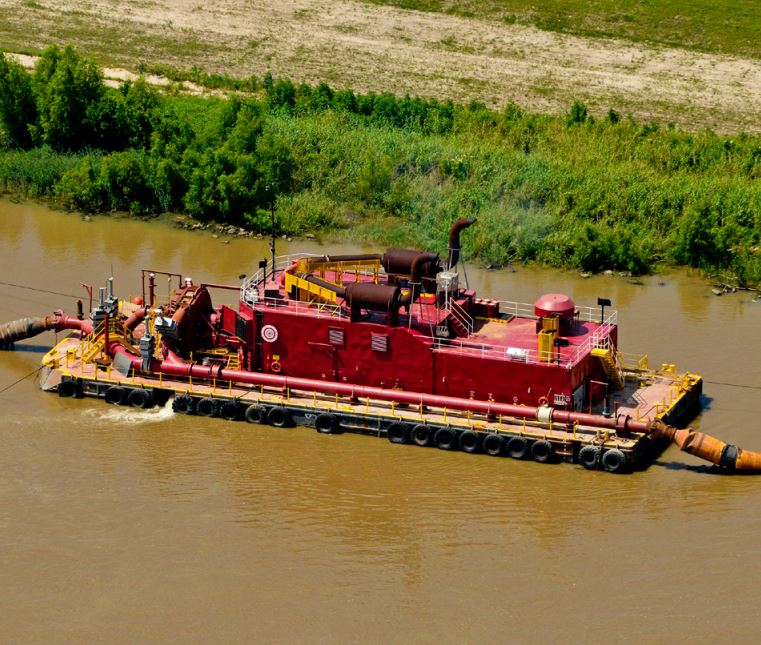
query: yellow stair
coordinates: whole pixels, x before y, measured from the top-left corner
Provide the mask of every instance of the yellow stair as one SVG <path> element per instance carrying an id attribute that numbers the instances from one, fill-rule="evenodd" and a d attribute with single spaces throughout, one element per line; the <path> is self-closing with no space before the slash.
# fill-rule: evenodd
<path id="1" fill-rule="evenodd" d="M 81 359 L 83 363 L 91 363 L 94 358 L 103 350 L 104 346 L 104 336 L 99 336 L 95 342 L 90 343 L 85 352 L 83 352 Z"/>
<path id="2" fill-rule="evenodd" d="M 616 363 L 611 350 L 608 348 L 603 348 L 597 347 L 592 349 L 591 354 L 599 359 L 610 383 L 614 385 L 617 389 L 621 389 L 623 386 L 621 375 L 617 368 Z"/>

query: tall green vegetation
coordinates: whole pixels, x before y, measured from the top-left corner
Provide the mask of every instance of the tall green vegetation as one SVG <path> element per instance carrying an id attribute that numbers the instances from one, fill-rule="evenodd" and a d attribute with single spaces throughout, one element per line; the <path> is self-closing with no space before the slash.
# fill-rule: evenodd
<path id="1" fill-rule="evenodd" d="M 0 153 L 0 182 L 8 189 L 52 197 L 68 207 L 86 211 L 184 212 L 200 220 L 213 220 L 257 230 L 268 229 L 270 205 L 276 205 L 280 233 L 297 234 L 316 230 L 350 228 L 354 237 L 438 248 L 452 220 L 465 216 L 479 217 L 479 224 L 466 238 L 466 253 L 489 263 L 539 262 L 594 271 L 612 269 L 643 273 L 661 264 L 681 264 L 726 274 L 743 283 L 761 282 L 761 139 L 752 136 L 720 137 L 712 133 L 690 134 L 653 123 L 640 124 L 611 110 L 604 119 L 594 119 L 582 103 L 575 103 L 564 118 L 528 113 L 512 105 L 497 113 L 476 102 L 467 105 L 386 94 L 360 95 L 323 84 L 313 87 L 265 76 L 259 94 L 222 99 L 159 95 L 140 80 L 112 89 L 103 87 L 97 68 L 70 50 L 49 50 L 30 77 L 6 59 L 2 62 L 0 83 L 6 150 Z M 3 81 L 13 73 L 21 80 L 15 83 Z M 79 88 L 73 96 L 68 79 Z"/>

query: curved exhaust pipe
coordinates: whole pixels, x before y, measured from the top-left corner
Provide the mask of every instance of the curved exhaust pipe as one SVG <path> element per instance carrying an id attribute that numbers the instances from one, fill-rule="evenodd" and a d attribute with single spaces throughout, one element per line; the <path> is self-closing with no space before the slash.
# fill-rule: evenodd
<path id="1" fill-rule="evenodd" d="M 461 231 L 470 226 L 476 222 L 476 218 L 465 218 L 457 221 L 451 226 L 449 237 L 449 255 L 446 270 L 450 270 L 458 264 L 460 255 L 461 247 L 460 235 Z"/>

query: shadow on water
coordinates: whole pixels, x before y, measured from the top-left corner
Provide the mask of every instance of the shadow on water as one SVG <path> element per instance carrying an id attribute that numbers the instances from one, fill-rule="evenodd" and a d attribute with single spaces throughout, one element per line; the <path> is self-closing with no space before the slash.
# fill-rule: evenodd
<path id="1" fill-rule="evenodd" d="M 8 346 L 0 345 L 0 352 L 19 352 L 34 353 L 45 354 L 50 350 L 50 346 L 46 345 L 18 345 Z"/>
<path id="2" fill-rule="evenodd" d="M 761 475 L 761 472 L 731 470 L 714 465 L 703 464 L 697 465 L 687 464 L 680 462 L 672 461 L 668 462 L 662 461 L 654 461 L 652 464 L 653 467 L 661 467 L 668 470 L 681 471 L 690 471 L 704 474 L 735 477 L 740 476 L 756 476 Z"/>

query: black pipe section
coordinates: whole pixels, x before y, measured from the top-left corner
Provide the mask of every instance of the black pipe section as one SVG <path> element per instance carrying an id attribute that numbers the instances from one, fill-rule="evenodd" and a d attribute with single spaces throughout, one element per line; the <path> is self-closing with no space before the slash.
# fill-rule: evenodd
<path id="1" fill-rule="evenodd" d="M 449 240 L 449 257 L 446 269 L 450 270 L 458 264 L 461 248 L 460 235 L 461 231 L 470 226 L 476 222 L 476 218 L 463 218 L 454 223 L 450 229 Z"/>
<path id="2" fill-rule="evenodd" d="M 327 255 L 316 257 L 312 257 L 306 258 L 306 264 L 328 262 L 340 262 L 363 261 L 376 260 L 381 261 L 383 256 L 379 254 L 349 254 L 347 255 Z"/>

